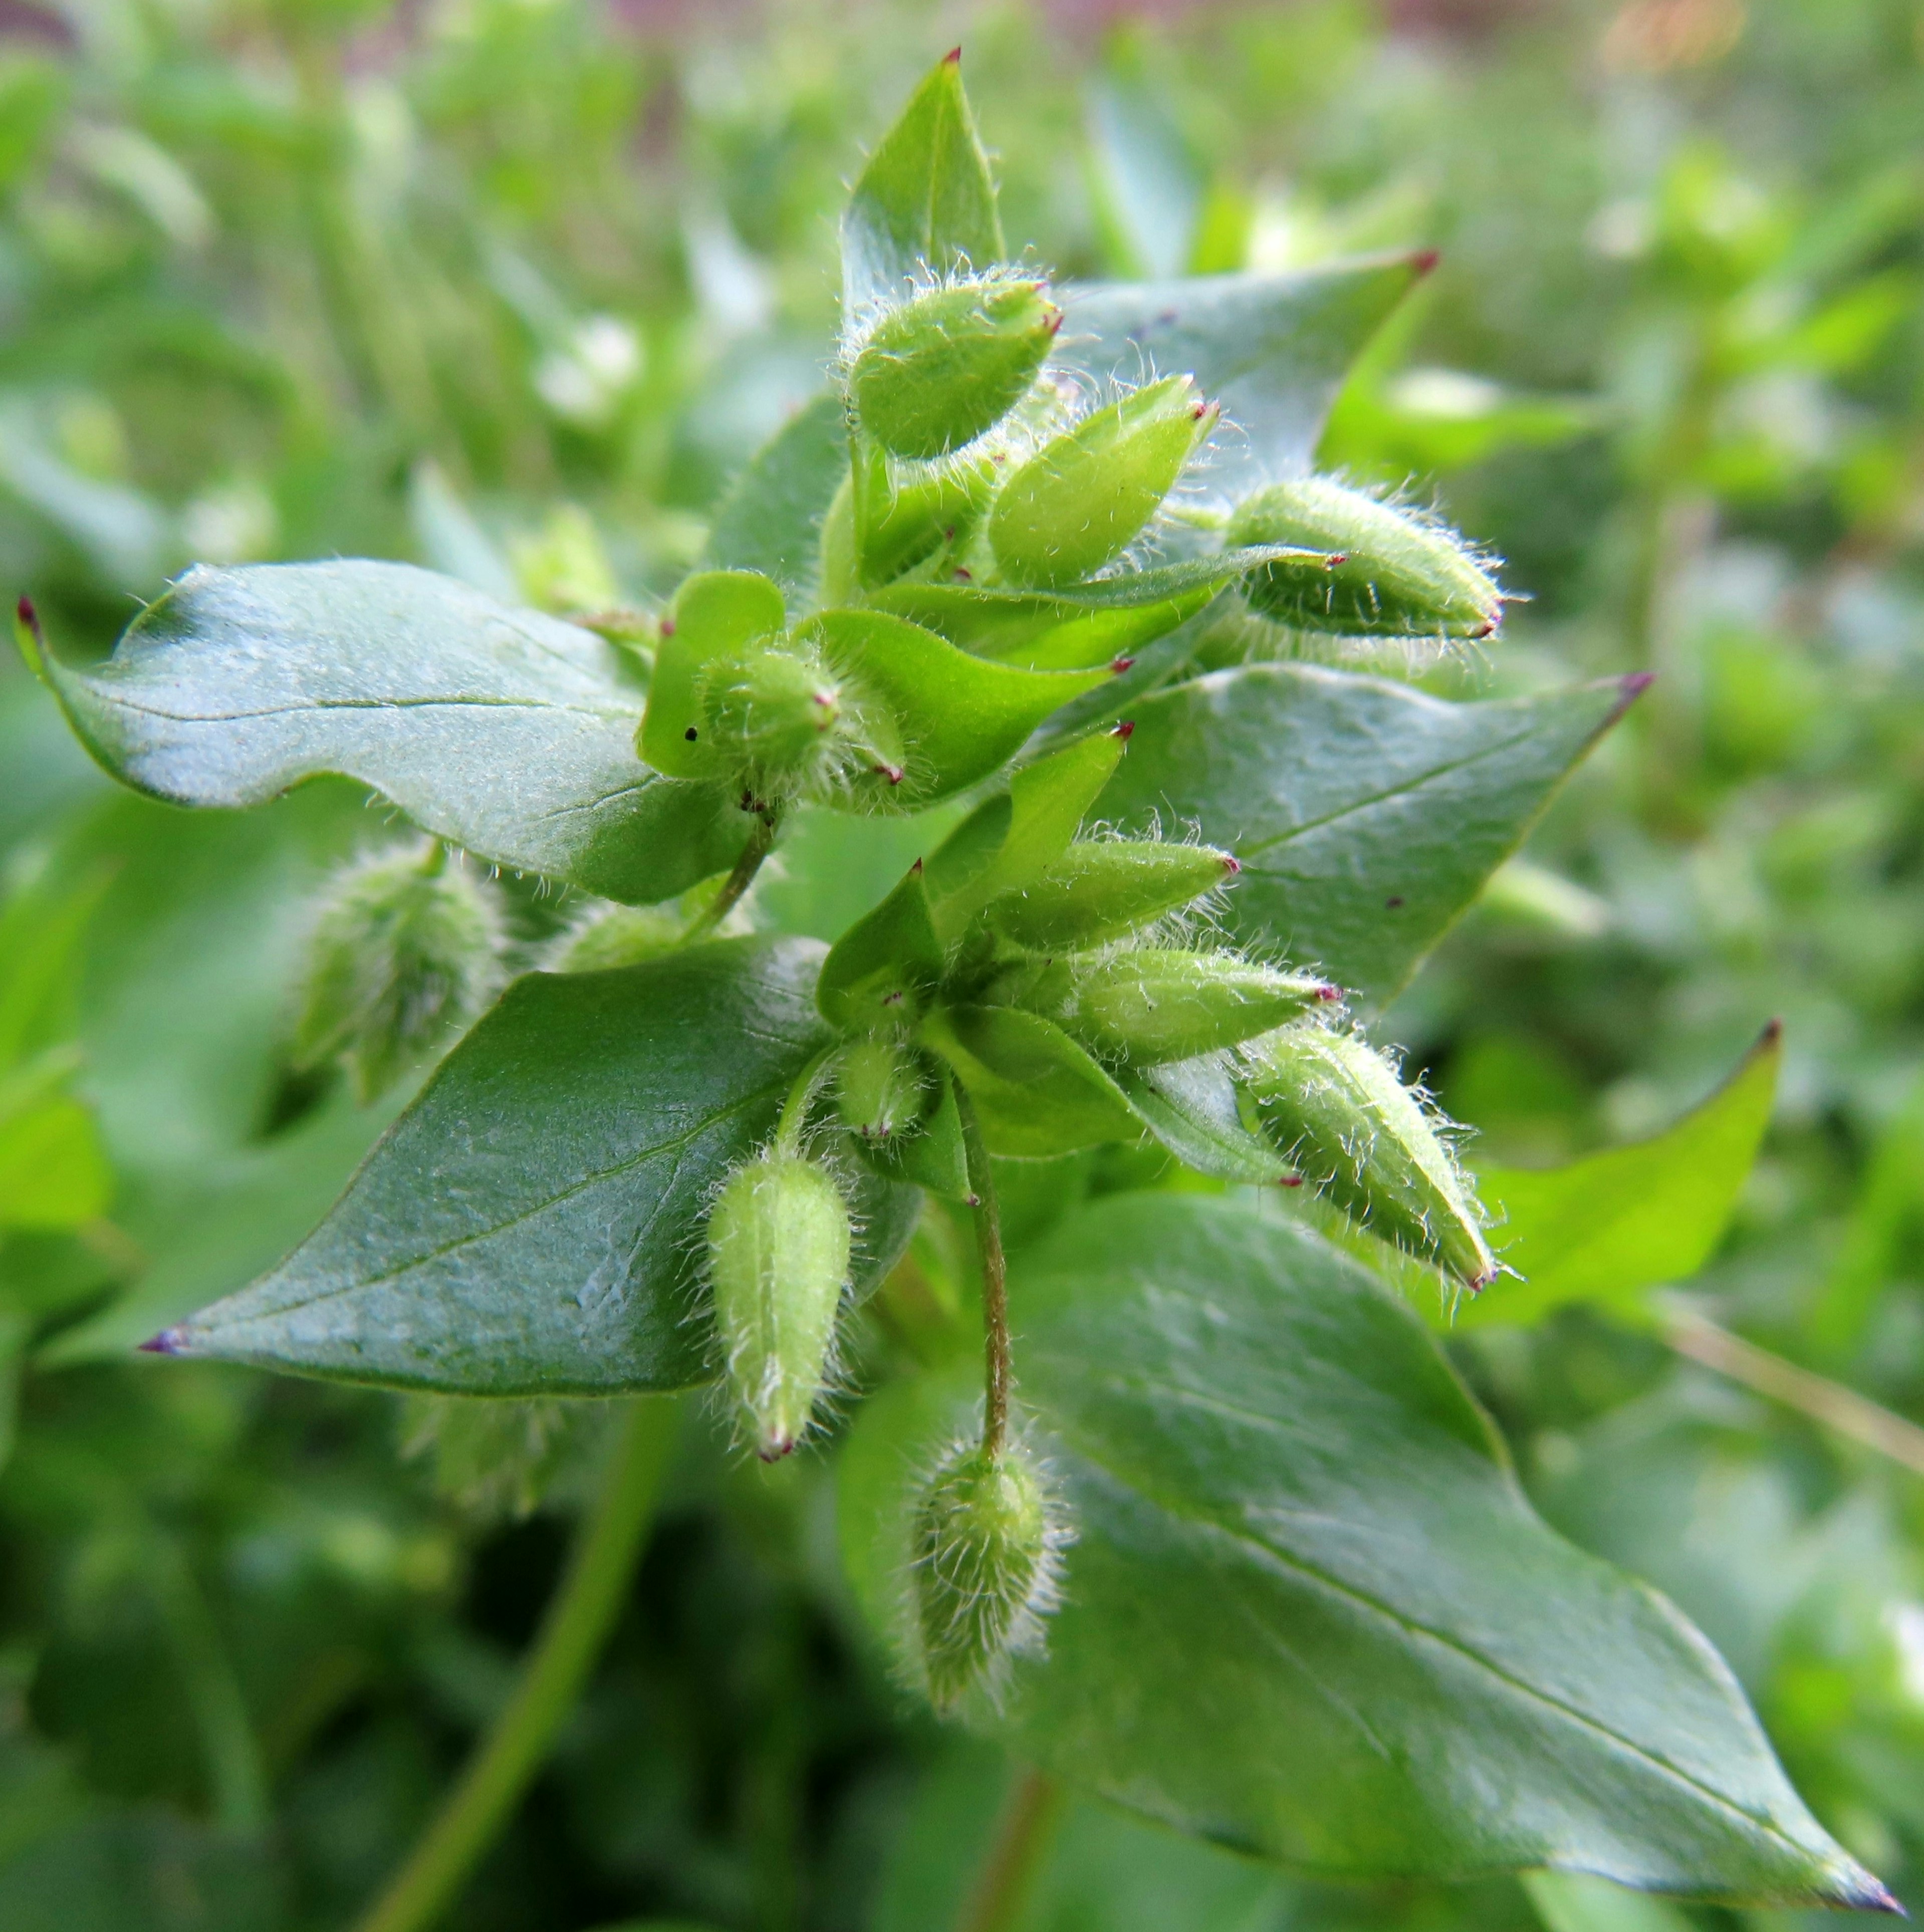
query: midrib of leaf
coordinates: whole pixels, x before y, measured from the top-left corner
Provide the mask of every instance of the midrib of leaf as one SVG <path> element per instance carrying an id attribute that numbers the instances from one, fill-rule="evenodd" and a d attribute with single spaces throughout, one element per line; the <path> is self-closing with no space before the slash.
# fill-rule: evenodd
<path id="1" fill-rule="evenodd" d="M 1213 1536 L 1283 1571 L 1293 1574 L 1412 1638 L 1422 1638 L 1466 1661 L 1525 1702 L 1538 1705 L 1575 1726 L 1604 1740 L 1763 1834 L 1804 1862 L 1814 1856 L 1767 1816 L 1760 1816 L 1661 1756 L 1547 1691 L 1532 1685 L 1466 1642 L 1407 1616 L 1363 1589 L 1302 1557 L 1210 1516 L 1166 1503 L 1153 1490 L 1123 1476 L 1089 1447 L 1082 1433 L 1052 1414 L 1047 1418 L 1053 1432 L 1115 1488 L 1205 1535 Z M 1186 1402 L 1190 1393 L 1145 1378 L 1126 1378 L 1127 1383 L 1147 1394 Z M 1664 1600 L 1634 1579 L 1625 1578 L 1626 1586 L 1644 1593 L 1661 1612 Z"/>
<path id="2" fill-rule="evenodd" d="M 176 710 L 128 698 L 107 682 L 90 680 L 88 688 L 98 694 L 101 702 L 113 708 L 174 722 L 215 723 L 239 722 L 338 711 L 456 708 L 474 708 L 555 712 L 608 722 L 621 722 L 639 716 L 638 711 L 611 707 L 605 709 L 536 698 L 499 698 L 480 695 L 419 696 L 318 699 L 226 712 L 205 713 Z"/>

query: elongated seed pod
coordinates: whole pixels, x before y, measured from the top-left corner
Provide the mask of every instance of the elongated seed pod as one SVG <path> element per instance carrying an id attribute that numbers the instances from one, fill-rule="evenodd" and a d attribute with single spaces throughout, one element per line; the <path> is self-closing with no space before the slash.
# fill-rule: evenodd
<path id="1" fill-rule="evenodd" d="M 998 570 L 1010 582 L 1031 589 L 1057 588 L 1079 582 L 1113 560 L 1141 532 L 1158 511 L 1196 448 L 1213 427 L 1219 411 L 1197 397 L 1191 378 L 1179 375 L 1158 382 L 1094 412 L 1047 443 L 1006 479 L 991 511 L 986 530 Z"/>
<path id="2" fill-rule="evenodd" d="M 1241 869 L 1234 856 L 1215 848 L 1144 840 L 1104 840 L 1076 843 L 1031 885 L 991 901 L 983 916 L 990 932 L 1025 952 L 1050 952 L 1086 950 L 1118 939 L 1214 891 Z"/>
<path id="3" fill-rule="evenodd" d="M 1273 1030 L 1316 1006 L 1340 1000 L 1340 989 L 1312 976 L 1287 973 L 1220 952 L 1143 946 L 1086 960 L 1071 958 L 1052 962 L 1017 1002 L 1051 1018 L 1086 1044 L 1142 1065 L 1185 1059 L 1229 1047 Z"/>
<path id="4" fill-rule="evenodd" d="M 882 319 L 857 355 L 850 373 L 849 394 L 860 428 L 897 457 L 924 460 L 941 458 L 974 440 L 1001 420 L 1027 392 L 1047 355 L 1062 318 L 1038 282 L 1003 280 L 964 282 L 924 292 Z"/>
<path id="5" fill-rule="evenodd" d="M 1298 628 L 1350 636 L 1474 638 L 1488 635 L 1501 620 L 1502 596 L 1495 582 L 1457 537 L 1367 494 L 1325 478 L 1310 478 L 1272 484 L 1240 505 L 1225 532 L 1228 545 L 1287 544 L 1340 556 L 1329 566 L 1313 559 L 1280 561 L 1261 567 L 1245 579 L 1244 593 L 1256 610 Z"/>
<path id="6" fill-rule="evenodd" d="M 1382 1056 L 1355 1036 L 1306 1018 L 1253 1042 L 1244 1054 L 1244 1079 L 1267 1136 L 1311 1184 L 1372 1233 L 1439 1267 L 1473 1289 L 1485 1285 L 1496 1270 L 1472 1196 L 1454 1158 L 1421 1106 Z"/>
<path id="7" fill-rule="evenodd" d="M 920 1121 L 930 1096 L 930 1077 L 920 1058 L 912 1048 L 887 1036 L 872 1036 L 854 1041 L 843 1051 L 836 1067 L 837 1108 L 845 1125 L 865 1140 L 882 1142 L 914 1127 Z"/>
<path id="8" fill-rule="evenodd" d="M 953 1450 L 933 1475 L 916 1511 L 912 1532 L 915 1606 L 925 1681 L 932 1702 L 941 1710 L 950 1707 L 974 1685 L 994 1682 L 1012 1651 L 1033 1647 L 1054 1598 L 1049 1504 L 1042 1482 L 1020 1447 L 1008 1444 L 995 1454 L 970 1444 Z"/>
<path id="9" fill-rule="evenodd" d="M 506 934 L 492 889 L 446 862 L 444 849 L 433 842 L 353 863 L 342 869 L 324 890 L 310 942 L 290 1054 L 294 1066 L 304 1070 L 339 1060 L 364 1105 L 377 1097 L 453 1028 L 474 1018 L 499 988 Z"/>
<path id="10" fill-rule="evenodd" d="M 842 1292 L 848 1278 L 851 1238 L 849 1213 L 838 1186 L 824 1168 L 800 1156 L 770 1152 L 736 1169 L 716 1198 L 707 1226 L 709 1271 L 729 1384 L 751 1442 L 764 1461 L 787 1455 L 805 1433 L 823 1388 Z"/>

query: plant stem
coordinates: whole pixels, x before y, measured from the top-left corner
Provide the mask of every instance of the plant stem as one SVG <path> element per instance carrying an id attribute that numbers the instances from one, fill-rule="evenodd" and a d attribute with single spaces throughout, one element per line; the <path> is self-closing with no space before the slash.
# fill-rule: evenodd
<path id="1" fill-rule="evenodd" d="M 1673 1350 L 1871 1449 L 1920 1475 L 1924 1475 L 1924 1429 L 1840 1384 L 1800 1367 L 1673 1304 L 1658 1306 L 1660 1333 Z"/>
<path id="2" fill-rule="evenodd" d="M 757 813 L 749 841 L 712 904 L 691 922 L 681 935 L 680 943 L 687 944 L 717 927 L 745 894 L 773 848 L 779 822 L 779 809 L 770 807 Z"/>
<path id="3" fill-rule="evenodd" d="M 776 1153 L 794 1156 L 801 1151 L 803 1135 L 809 1109 L 832 1060 L 842 1048 L 839 1040 L 821 1050 L 809 1062 L 790 1090 L 780 1113 L 773 1144 Z"/>
<path id="4" fill-rule="evenodd" d="M 359 1923 L 359 1932 L 425 1932 L 447 1912 L 545 1759 L 558 1729 L 572 1708 L 623 1604 L 677 1432 L 680 1410 L 668 1400 L 644 1397 L 633 1400 L 611 1454 L 602 1489 L 581 1529 L 566 1572 L 548 1607 L 518 1684 L 407 1862 Z"/>
<path id="5" fill-rule="evenodd" d="M 985 1351 L 985 1403 L 983 1450 L 991 1459 L 1000 1456 L 1005 1441 L 1011 1374 L 1007 1300 L 1007 1273 L 990 1160 L 973 1102 L 960 1079 L 953 1082 L 963 1137 L 982 1271 Z"/>
<path id="6" fill-rule="evenodd" d="M 1016 1923 L 1061 1814 L 1065 1792 L 1058 1781 L 1033 1768 L 1023 1772 L 1009 1795 L 998 1822 L 996 1833 L 957 1924 L 957 1932 L 1006 1932 Z"/>

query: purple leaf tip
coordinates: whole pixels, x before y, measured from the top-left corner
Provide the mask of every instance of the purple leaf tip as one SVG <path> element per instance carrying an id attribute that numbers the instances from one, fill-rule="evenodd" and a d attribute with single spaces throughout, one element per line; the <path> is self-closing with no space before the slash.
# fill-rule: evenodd
<path id="1" fill-rule="evenodd" d="M 137 1345 L 140 1351 L 171 1356 L 182 1353 L 185 1339 L 182 1329 L 176 1325 L 167 1328 Z"/>

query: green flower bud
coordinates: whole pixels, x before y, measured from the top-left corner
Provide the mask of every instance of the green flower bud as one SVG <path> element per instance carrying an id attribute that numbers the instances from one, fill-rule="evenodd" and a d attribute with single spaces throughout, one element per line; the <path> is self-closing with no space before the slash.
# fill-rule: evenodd
<path id="1" fill-rule="evenodd" d="M 995 472 L 989 460 L 962 459 L 931 472 L 891 476 L 884 460 L 877 457 L 866 487 L 871 492 L 866 526 L 858 548 L 853 479 L 844 479 L 824 521 L 821 542 L 821 601 L 825 608 L 856 602 L 863 590 L 884 585 L 923 567 L 939 570 L 943 558 L 952 556 L 973 532 L 990 496 Z"/>
<path id="2" fill-rule="evenodd" d="M 1028 389 L 1046 356 L 1061 322 L 1061 312 L 1045 298 L 1040 283 L 998 280 L 935 289 L 914 298 L 878 322 L 856 356 L 850 374 L 849 395 L 861 429 L 896 457 L 921 460 L 937 459 L 974 440 L 1002 419 Z"/>
<path id="3" fill-rule="evenodd" d="M 1286 544 L 1334 555 L 1340 560 L 1326 565 L 1311 559 L 1280 561 L 1258 568 L 1244 580 L 1245 596 L 1259 612 L 1301 629 L 1360 637 L 1482 638 L 1494 630 L 1502 618 L 1502 597 L 1497 585 L 1457 537 L 1370 496 L 1325 478 L 1313 478 L 1270 485 L 1240 505 L 1225 532 L 1228 545 Z"/>
<path id="4" fill-rule="evenodd" d="M 746 776 L 753 790 L 773 796 L 785 793 L 823 764 L 842 715 L 840 686 L 815 652 L 784 643 L 756 643 L 721 655 L 703 668 L 699 696 L 703 741 Z"/>
<path id="5" fill-rule="evenodd" d="M 1442 1268 L 1473 1289 L 1483 1286 L 1496 1271 L 1472 1196 L 1453 1156 L 1415 1097 L 1403 1084 L 1388 1060 L 1358 1038 L 1306 1019 L 1254 1042 L 1247 1052 L 1244 1081 L 1267 1136 L 1313 1186 L 1372 1233 Z"/>
<path id="6" fill-rule="evenodd" d="M 992 900 L 983 915 L 991 932 L 1022 950 L 1035 953 L 1088 950 L 1120 938 L 1217 889 L 1241 869 L 1234 856 L 1213 848 L 1144 840 L 1104 840 L 1074 843 L 1031 885 Z"/>
<path id="7" fill-rule="evenodd" d="M 656 957 L 677 946 L 689 922 L 684 913 L 669 906 L 635 907 L 611 904 L 594 908 L 562 932 L 543 956 L 544 970 L 560 973 L 593 972 L 624 968 Z"/>
<path id="8" fill-rule="evenodd" d="M 842 1294 L 848 1275 L 851 1234 L 849 1213 L 839 1189 L 824 1168 L 799 1156 L 771 1151 L 735 1170 L 716 1198 L 707 1224 L 708 1259 L 716 1319 L 725 1348 L 727 1377 L 758 1454 L 771 1462 L 789 1453 L 805 1432 L 825 1382 Z"/>
<path id="9" fill-rule="evenodd" d="M 507 935 L 492 891 L 459 868 L 446 866 L 445 848 L 437 842 L 378 856 L 347 866 L 326 888 L 312 932 L 290 1055 L 296 1070 L 309 1070 L 337 1060 L 346 1067 L 362 1104 L 371 1102 L 452 1030 L 475 1018 L 498 990 Z"/>
<path id="10" fill-rule="evenodd" d="M 1190 377 L 1179 375 L 1162 380 L 1094 412 L 1047 443 L 1008 477 L 996 499 L 987 524 L 988 542 L 998 571 L 1010 582 L 1029 589 L 1059 588 L 1079 582 L 1109 562 L 1142 532 L 1157 512 L 1196 448 L 1214 426 L 1219 410 L 1197 397 Z"/>
<path id="11" fill-rule="evenodd" d="M 1054 1606 L 1055 1550 L 1062 1539 L 1051 1524 L 1049 1504 L 1042 1482 L 1022 1450 L 1010 1445 L 993 1456 L 974 1444 L 953 1449 L 933 1474 L 916 1511 L 912 1530 L 914 1599 L 924 1676 L 932 1702 L 946 1710 L 978 1683 L 993 1686 L 1011 1652 L 1033 1648 L 1039 1643 L 1042 1619 Z"/>
<path id="12" fill-rule="evenodd" d="M 1339 989 L 1313 976 L 1283 972 L 1224 953 L 1142 947 L 1089 960 L 1073 958 L 1053 962 L 1019 998 L 1020 1004 L 1052 1018 L 1088 1046 L 1145 1065 L 1187 1059 L 1229 1047 L 1271 1030 L 1319 1004 L 1339 1000 Z"/>
<path id="13" fill-rule="evenodd" d="M 836 1105 L 843 1124 L 866 1141 L 886 1141 L 914 1128 L 920 1122 L 929 1099 L 929 1078 L 921 1059 L 911 1047 L 881 1035 L 855 1040 L 842 1052 L 836 1070 Z"/>

